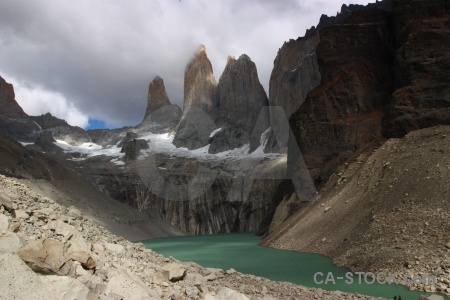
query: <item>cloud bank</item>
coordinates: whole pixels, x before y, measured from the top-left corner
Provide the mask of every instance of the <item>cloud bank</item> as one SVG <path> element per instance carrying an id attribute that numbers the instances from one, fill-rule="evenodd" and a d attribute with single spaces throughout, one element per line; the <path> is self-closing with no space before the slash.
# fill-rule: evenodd
<path id="1" fill-rule="evenodd" d="M 42 0 L 38 1 L 20 0 L 1 0 L 0 5 L 0 75 L 10 82 L 15 83 L 17 99 L 28 114 L 41 114 L 48 111 L 74 125 L 85 126 L 88 118 L 102 120 L 110 127 L 138 124 L 144 116 L 149 81 L 157 74 L 164 79 L 168 95 L 172 103 L 182 106 L 184 69 L 199 44 L 204 44 L 213 66 L 217 82 L 225 66 L 227 55 L 248 54 L 256 64 L 260 80 L 267 92 L 271 70 L 278 50 L 285 41 L 303 35 L 306 29 L 318 23 L 321 14 L 335 15 L 342 4 L 366 4 L 374 1 L 360 0 L 355 1 L 319 0 L 245 0 L 166 0 L 100 1 L 82 0 L 78 1 Z"/>

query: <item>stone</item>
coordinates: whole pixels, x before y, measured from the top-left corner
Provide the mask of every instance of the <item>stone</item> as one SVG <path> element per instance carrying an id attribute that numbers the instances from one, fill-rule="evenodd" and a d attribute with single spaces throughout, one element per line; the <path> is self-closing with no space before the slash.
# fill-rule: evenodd
<path id="1" fill-rule="evenodd" d="M 450 242 L 449 242 L 444 246 L 448 249 L 450 249 Z"/>
<path id="2" fill-rule="evenodd" d="M 22 242 L 16 234 L 12 232 L 7 232 L 2 235 L 0 233 L 0 252 L 8 252 L 17 253 L 20 248 L 24 246 Z"/>
<path id="3" fill-rule="evenodd" d="M 5 193 L 1 193 L 3 194 L 0 194 L 0 206 L 3 206 L 7 211 L 12 212 L 12 210 L 17 209 L 16 205 L 14 203 L 10 197 Z"/>
<path id="4" fill-rule="evenodd" d="M 127 274 L 122 272 L 112 277 L 109 281 L 106 287 L 105 294 L 109 299 L 116 297 L 120 299 L 161 299 L 157 293 L 146 286 L 141 282 L 133 279 Z"/>
<path id="5" fill-rule="evenodd" d="M 0 234 L 7 231 L 9 227 L 9 221 L 8 217 L 2 214 L 0 214 Z"/>
<path id="6" fill-rule="evenodd" d="M 15 218 L 20 219 L 28 219 L 30 217 L 29 214 L 22 210 L 15 210 L 14 213 Z"/>
<path id="7" fill-rule="evenodd" d="M 185 277 L 187 273 L 187 269 L 184 265 L 177 263 L 171 263 L 167 264 L 161 268 L 162 273 L 167 280 L 174 282 L 181 280 Z"/>
<path id="8" fill-rule="evenodd" d="M 74 207 L 69 207 L 69 209 L 67 215 L 67 216 L 72 217 L 79 220 L 82 220 L 83 218 L 82 214 L 80 210 Z"/>
<path id="9" fill-rule="evenodd" d="M 158 284 L 160 284 L 166 280 L 165 276 L 160 272 L 155 272 L 152 277 L 152 281 Z"/>
<path id="10" fill-rule="evenodd" d="M 68 257 L 69 257 L 74 260 L 80 262 L 83 267 L 87 269 L 93 269 L 97 266 L 96 262 L 89 253 L 82 251 L 74 251 L 69 253 L 68 252 Z"/>
<path id="11" fill-rule="evenodd" d="M 55 231 L 56 234 L 64 236 L 67 240 L 69 238 L 78 232 L 75 227 L 62 221 L 63 220 L 57 219 L 59 220 L 49 222 L 48 225 L 49 229 Z"/>
<path id="12" fill-rule="evenodd" d="M 227 287 L 222 287 L 216 295 L 214 296 L 210 294 L 205 295 L 205 300 L 227 300 L 231 299 L 236 300 L 249 300 L 249 298 L 243 294 L 231 289 Z"/>
<path id="13" fill-rule="evenodd" d="M 56 296 L 57 294 L 56 299 L 62 300 L 69 299 L 88 299 L 89 290 L 87 287 L 77 280 L 73 278 L 66 276 L 48 275 L 46 276 L 41 276 L 40 278 L 46 288 Z"/>
<path id="14" fill-rule="evenodd" d="M 48 219 L 50 215 L 54 213 L 54 210 L 51 208 L 42 208 L 44 209 L 35 210 L 32 212 L 32 216 L 35 216 L 40 219 Z"/>
<path id="15" fill-rule="evenodd" d="M 40 279 L 20 258 L 17 254 L 11 253 L 4 253 L 0 252 L 0 283 L 1 299 L 30 299 L 31 295 L 33 299 L 44 300 L 56 299 L 54 294 L 45 287 Z"/>
<path id="16" fill-rule="evenodd" d="M 92 243 L 92 251 L 97 254 L 100 255 L 104 255 L 105 250 L 105 246 L 102 246 L 104 245 L 98 243 L 94 243 L 93 245 Z"/>
<path id="17" fill-rule="evenodd" d="M 19 249 L 18 253 L 21 259 L 34 271 L 40 273 L 45 274 L 68 275 L 72 270 L 72 261 L 65 256 L 65 244 L 54 239 L 43 239 L 30 243 Z"/>
<path id="18" fill-rule="evenodd" d="M 103 244 L 104 246 L 107 250 L 116 254 L 120 254 L 124 252 L 125 248 L 122 245 L 118 244 L 108 243 L 107 242 Z"/>

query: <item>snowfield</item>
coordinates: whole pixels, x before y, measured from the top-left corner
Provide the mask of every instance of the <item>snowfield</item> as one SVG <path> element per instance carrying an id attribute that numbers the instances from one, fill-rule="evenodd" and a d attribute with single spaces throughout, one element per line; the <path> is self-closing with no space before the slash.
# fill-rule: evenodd
<path id="1" fill-rule="evenodd" d="M 267 136 L 270 129 L 269 129 L 261 135 L 261 145 L 253 152 L 249 154 L 250 145 L 248 144 L 241 147 L 215 154 L 208 154 L 209 145 L 198 149 L 192 150 L 183 147 L 177 148 L 173 143 L 174 135 L 169 133 L 161 134 L 146 133 L 138 137 L 138 139 L 143 139 L 147 141 L 150 147 L 149 149 L 141 150 L 138 160 L 142 160 L 154 154 L 164 154 L 172 157 L 195 158 L 202 161 L 249 158 L 264 158 L 273 159 L 285 156 L 285 154 L 273 153 L 264 153 L 263 150 L 267 140 Z M 116 145 L 112 145 L 104 147 L 94 143 L 85 143 L 79 146 L 72 145 L 62 140 L 57 140 L 53 143 L 62 149 L 67 153 L 79 153 L 87 157 L 81 158 L 75 158 L 72 160 L 83 160 L 87 158 L 102 155 L 113 157 L 111 162 L 119 166 L 126 164 L 121 160 L 125 154 L 121 152 L 121 148 Z M 212 135 L 221 130 L 219 129 L 210 134 Z"/>

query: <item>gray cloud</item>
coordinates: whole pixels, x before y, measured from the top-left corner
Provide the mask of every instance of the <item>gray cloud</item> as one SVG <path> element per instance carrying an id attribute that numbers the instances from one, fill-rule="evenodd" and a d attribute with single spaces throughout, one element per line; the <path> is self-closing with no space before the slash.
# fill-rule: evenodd
<path id="1" fill-rule="evenodd" d="M 161 76 L 165 81 L 167 92 L 172 102 L 182 106 L 184 69 L 199 43 L 205 44 L 218 81 L 226 63 L 227 55 L 239 55 L 245 52 L 257 64 L 260 80 L 267 92 L 270 74 L 277 51 L 286 40 L 303 35 L 306 29 L 317 23 L 322 13 L 334 15 L 345 1 L 325 0 L 318 1 L 306 0 L 286 0 L 282 1 L 268 0 L 170 0 L 98 1 L 84 0 L 78 1 L 42 0 L 38 1 L 20 0 L 1 0 L 0 5 L 0 74 L 8 81 L 20 82 L 20 89 L 38 89 L 55 93 L 62 96 L 68 107 L 85 116 L 105 120 L 109 126 L 135 125 L 142 119 L 145 109 L 148 85 L 155 75 Z M 43 105 L 34 105 L 36 114 L 39 107 L 43 112 L 50 110 L 51 102 L 41 100 Z M 25 100 L 37 102 L 41 101 L 34 93 L 18 93 L 24 97 L 32 94 L 36 99 Z M 361 0 L 346 3 L 367 3 L 371 1 Z"/>

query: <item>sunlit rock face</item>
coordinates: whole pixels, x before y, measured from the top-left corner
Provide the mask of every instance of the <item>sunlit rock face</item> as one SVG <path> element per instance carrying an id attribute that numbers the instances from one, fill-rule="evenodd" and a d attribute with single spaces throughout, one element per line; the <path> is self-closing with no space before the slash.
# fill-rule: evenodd
<path id="1" fill-rule="evenodd" d="M 207 56 L 205 47 L 201 44 L 194 57 L 186 67 L 184 81 L 184 109 L 182 118 L 177 128 L 175 137 L 173 143 L 176 147 L 185 147 L 189 149 L 195 149 L 208 145 L 210 134 L 216 127 L 215 123 L 217 116 L 218 101 L 217 92 L 217 85 L 215 80 L 211 63 Z"/>

